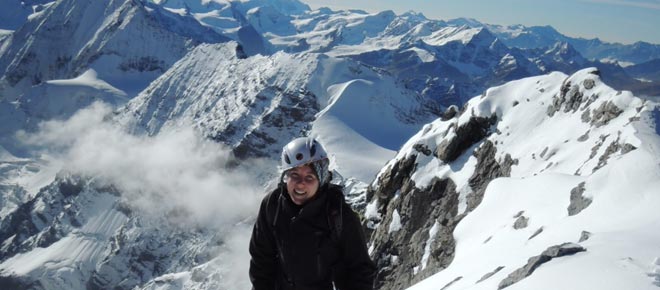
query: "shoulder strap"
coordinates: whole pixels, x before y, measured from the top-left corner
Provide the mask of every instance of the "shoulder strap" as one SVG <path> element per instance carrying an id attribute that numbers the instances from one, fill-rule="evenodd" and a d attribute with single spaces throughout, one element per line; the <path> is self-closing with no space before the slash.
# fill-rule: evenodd
<path id="1" fill-rule="evenodd" d="M 344 200 L 343 191 L 341 187 L 332 184 L 329 188 L 329 193 L 326 211 L 327 211 L 328 224 L 329 224 L 331 231 L 331 239 L 338 244 L 341 238 L 342 230 L 342 222 L 343 206 Z"/>
<path id="2" fill-rule="evenodd" d="M 277 255 L 282 265 L 286 265 L 284 256 L 283 251 L 280 240 L 277 234 L 276 225 L 278 219 L 281 206 L 282 190 L 283 190 L 281 184 L 280 184 L 279 188 L 273 191 L 269 197 L 267 202 L 266 209 L 266 217 L 268 224 L 267 226 L 271 232 L 274 240 L 277 251 Z M 270 213 L 274 210 L 273 214 Z"/>

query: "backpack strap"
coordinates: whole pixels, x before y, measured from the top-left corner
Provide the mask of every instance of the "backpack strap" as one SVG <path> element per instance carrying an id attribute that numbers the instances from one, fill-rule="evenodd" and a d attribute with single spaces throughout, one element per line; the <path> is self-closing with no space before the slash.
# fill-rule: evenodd
<path id="1" fill-rule="evenodd" d="M 271 232 L 276 245 L 277 250 L 279 259 L 282 265 L 286 265 L 280 240 L 277 234 L 276 227 L 280 211 L 281 205 L 282 200 L 283 188 L 282 184 L 279 185 L 279 192 L 276 190 L 272 192 L 268 199 L 266 209 L 266 218 L 268 222 L 268 227 Z M 270 213 L 274 210 L 273 214 Z"/>
<path id="2" fill-rule="evenodd" d="M 341 240 L 343 216 L 343 206 L 344 200 L 343 191 L 341 187 L 334 185 L 330 185 L 328 192 L 329 193 L 328 200 L 326 207 L 327 217 L 331 232 L 331 238 L 334 243 L 339 244 Z"/>

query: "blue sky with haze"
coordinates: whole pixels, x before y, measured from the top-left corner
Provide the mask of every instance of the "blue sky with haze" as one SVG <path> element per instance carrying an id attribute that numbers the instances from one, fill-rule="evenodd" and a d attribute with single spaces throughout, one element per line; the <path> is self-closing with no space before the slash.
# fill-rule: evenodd
<path id="1" fill-rule="evenodd" d="M 440 0 L 300 0 L 314 8 L 323 7 L 329 7 L 334 10 L 361 9 L 371 12 L 376 12 L 386 10 L 392 10 L 399 14 L 411 10 L 423 13 L 427 18 L 447 20 L 460 17 L 473 18 L 485 23 L 502 25 L 521 24 L 528 26 L 537 26 L 550 25 L 566 36 L 589 38 L 598 38 L 608 42 L 633 43 L 637 41 L 643 41 L 660 44 L 660 0 L 636 0 L 632 1 L 620 0 L 464 0 L 460 1 Z"/>

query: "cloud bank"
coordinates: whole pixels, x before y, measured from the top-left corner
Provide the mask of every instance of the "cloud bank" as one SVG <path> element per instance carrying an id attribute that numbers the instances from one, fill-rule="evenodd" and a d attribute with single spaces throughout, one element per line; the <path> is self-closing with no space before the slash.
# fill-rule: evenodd
<path id="1" fill-rule="evenodd" d="M 174 130 L 166 130 L 155 136 L 136 136 L 128 133 L 109 118 L 113 114 L 110 107 L 101 103 L 96 103 L 64 121 L 59 120 L 43 122 L 35 134 L 23 134 L 21 139 L 28 144 L 39 146 L 41 150 L 53 156 L 64 165 L 64 169 L 73 173 L 100 179 L 119 188 L 129 205 L 148 214 L 162 215 L 174 210 L 187 212 L 194 221 L 204 223 L 240 221 L 255 214 L 264 189 L 260 182 L 270 166 L 259 160 L 246 161 L 239 166 L 230 166 L 231 156 L 230 149 L 202 137 L 191 127 Z"/>

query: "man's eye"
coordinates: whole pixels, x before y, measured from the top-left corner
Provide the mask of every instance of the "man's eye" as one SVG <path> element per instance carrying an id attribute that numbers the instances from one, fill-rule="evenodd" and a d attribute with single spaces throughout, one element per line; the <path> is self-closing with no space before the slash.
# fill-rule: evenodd
<path id="1" fill-rule="evenodd" d="M 305 178 L 305 182 L 310 183 L 315 181 L 315 177 L 313 176 L 306 176 Z"/>

